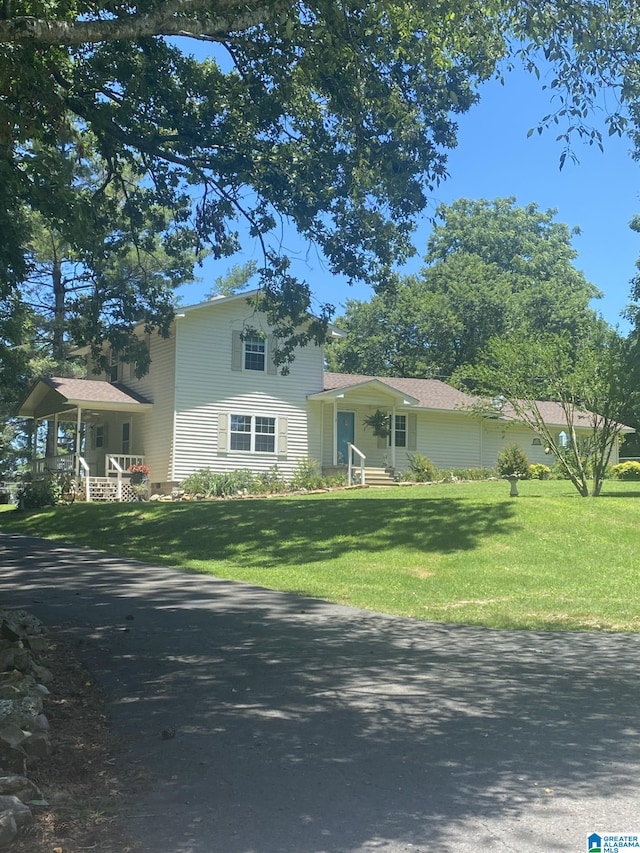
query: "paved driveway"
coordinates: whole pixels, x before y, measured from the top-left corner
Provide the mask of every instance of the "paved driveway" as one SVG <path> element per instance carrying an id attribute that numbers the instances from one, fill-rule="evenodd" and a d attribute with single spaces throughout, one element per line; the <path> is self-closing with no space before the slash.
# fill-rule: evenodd
<path id="1" fill-rule="evenodd" d="M 106 693 L 116 729 L 130 744 L 127 760 L 147 765 L 156 777 L 152 790 L 129 807 L 129 834 L 143 840 L 148 853 L 366 853 L 499 851 L 585 853 L 587 834 L 595 830 L 640 831 L 640 636 L 489 631 L 393 618 L 272 591 L 61 547 L 42 540 L 0 534 L 4 604 L 27 607 L 75 642 Z M 175 726 L 176 738 L 163 741 L 161 730 Z"/>

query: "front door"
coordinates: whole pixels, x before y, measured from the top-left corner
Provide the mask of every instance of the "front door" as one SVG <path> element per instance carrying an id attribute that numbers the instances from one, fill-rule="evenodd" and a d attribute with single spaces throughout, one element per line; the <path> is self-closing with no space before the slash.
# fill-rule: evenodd
<path id="1" fill-rule="evenodd" d="M 354 430 L 355 416 L 353 412 L 349 412 L 337 411 L 337 460 L 338 464 L 348 464 L 349 458 L 349 451 L 348 444 L 354 443 Z"/>

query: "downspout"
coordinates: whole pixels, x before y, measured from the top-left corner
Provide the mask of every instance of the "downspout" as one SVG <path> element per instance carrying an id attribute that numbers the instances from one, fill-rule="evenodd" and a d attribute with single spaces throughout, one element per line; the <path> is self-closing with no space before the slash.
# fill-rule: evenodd
<path id="1" fill-rule="evenodd" d="M 333 464 L 334 468 L 338 464 L 337 457 L 337 425 L 337 398 L 334 397 L 333 402 Z"/>

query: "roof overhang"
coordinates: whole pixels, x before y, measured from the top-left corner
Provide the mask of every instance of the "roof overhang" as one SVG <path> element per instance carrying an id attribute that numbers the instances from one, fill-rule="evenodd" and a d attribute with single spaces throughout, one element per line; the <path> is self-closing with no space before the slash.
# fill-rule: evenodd
<path id="1" fill-rule="evenodd" d="M 412 396 L 404 393 L 378 379 L 372 379 L 355 384 L 327 390 L 313 394 L 307 396 L 309 400 L 324 400 L 341 399 L 353 393 L 364 389 L 369 390 L 373 390 L 380 394 L 390 398 L 393 404 L 397 405 L 414 406 L 419 406 L 419 400 Z"/>
<path id="2" fill-rule="evenodd" d="M 73 380 L 71 394 L 63 381 L 50 377 L 36 381 L 20 404 L 16 415 L 21 417 L 39 420 L 78 412 L 79 409 L 86 410 L 97 413 L 106 412 L 139 412 L 151 410 L 154 405 L 150 402 L 121 387 L 114 387 L 105 382 L 88 380 Z M 110 394 L 100 393 L 108 389 Z M 113 399 L 104 399 L 109 395 Z"/>

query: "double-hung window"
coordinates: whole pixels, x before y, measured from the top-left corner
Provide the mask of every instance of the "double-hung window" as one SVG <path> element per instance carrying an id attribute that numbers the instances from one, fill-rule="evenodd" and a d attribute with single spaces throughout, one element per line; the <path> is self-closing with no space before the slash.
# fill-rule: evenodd
<path id="1" fill-rule="evenodd" d="M 397 414 L 395 417 L 395 447 L 407 447 L 407 416 L 403 414 Z M 391 446 L 393 436 L 390 433 L 389 438 L 389 446 Z"/>
<path id="2" fill-rule="evenodd" d="M 230 414 L 230 450 L 271 453 L 275 453 L 276 429 L 276 419 L 272 417 Z"/>
<path id="3" fill-rule="evenodd" d="M 244 369 L 265 372 L 266 350 L 266 343 L 264 338 L 260 338 L 256 336 L 249 336 L 244 339 Z"/>

